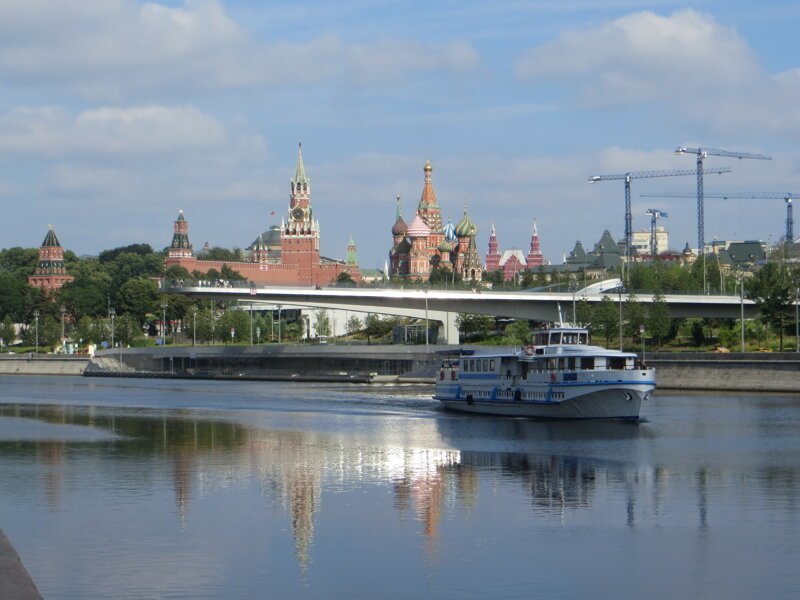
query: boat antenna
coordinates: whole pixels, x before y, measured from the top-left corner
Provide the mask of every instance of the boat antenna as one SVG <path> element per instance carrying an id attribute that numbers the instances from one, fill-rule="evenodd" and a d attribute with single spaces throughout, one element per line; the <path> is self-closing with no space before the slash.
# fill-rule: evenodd
<path id="1" fill-rule="evenodd" d="M 563 326 L 563 320 L 561 307 L 560 302 L 557 302 L 558 318 L 558 320 L 559 326 Z"/>

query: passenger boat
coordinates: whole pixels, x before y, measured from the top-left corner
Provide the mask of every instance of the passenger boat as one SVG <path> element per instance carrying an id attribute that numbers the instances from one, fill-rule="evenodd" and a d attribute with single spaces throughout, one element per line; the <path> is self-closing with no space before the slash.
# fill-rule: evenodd
<path id="1" fill-rule="evenodd" d="M 434 398 L 442 402 L 446 408 L 476 413 L 549 419 L 613 419 L 638 420 L 642 401 L 647 400 L 655 389 L 655 370 L 644 366 L 634 354 L 591 345 L 588 329 L 577 326 L 561 324 L 533 332 L 531 345 L 499 353 L 462 349 L 456 352 L 442 353 L 443 360 L 437 376 Z"/>

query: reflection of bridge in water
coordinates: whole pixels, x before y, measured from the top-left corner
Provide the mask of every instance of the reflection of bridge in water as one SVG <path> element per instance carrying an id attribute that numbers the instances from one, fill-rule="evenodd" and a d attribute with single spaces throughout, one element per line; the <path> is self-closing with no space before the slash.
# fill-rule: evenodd
<path id="1" fill-rule="evenodd" d="M 592 286 L 575 292 L 506 292 L 423 289 L 331 288 L 322 289 L 277 287 L 231 287 L 175 286 L 163 282 L 162 291 L 198 298 L 206 298 L 221 301 L 237 301 L 243 304 L 267 303 L 273 305 L 343 309 L 354 312 L 377 313 L 435 320 L 444 323 L 444 329 L 440 334 L 447 343 L 458 343 L 458 332 L 455 326 L 455 318 L 460 313 L 481 314 L 542 321 L 558 321 L 560 310 L 565 319 L 571 312 L 573 303 L 581 300 L 595 305 L 607 297 L 615 303 L 626 300 L 627 295 L 600 291 L 601 287 Z M 671 317 L 739 318 L 743 309 L 747 319 L 756 315 L 753 301 L 733 296 L 666 294 L 663 299 L 669 305 Z M 644 304 L 653 303 L 653 294 L 637 294 L 637 299 Z"/>

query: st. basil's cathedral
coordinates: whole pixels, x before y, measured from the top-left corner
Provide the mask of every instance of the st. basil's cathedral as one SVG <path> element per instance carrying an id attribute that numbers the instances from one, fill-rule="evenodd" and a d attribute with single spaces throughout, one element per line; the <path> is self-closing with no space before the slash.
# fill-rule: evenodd
<path id="1" fill-rule="evenodd" d="M 466 205 L 461 220 L 454 226 L 448 218 L 448 223 L 444 226 L 432 182 L 432 165 L 427 160 L 424 169 L 424 184 L 422 194 L 414 217 L 408 225 L 403 218 L 398 196 L 396 219 L 391 231 L 393 242 L 389 255 L 389 276 L 412 280 L 427 280 L 433 270 L 438 268 L 459 274 L 463 280 L 478 282 L 482 279 L 483 270 L 476 243 L 477 228 L 468 215 Z"/>

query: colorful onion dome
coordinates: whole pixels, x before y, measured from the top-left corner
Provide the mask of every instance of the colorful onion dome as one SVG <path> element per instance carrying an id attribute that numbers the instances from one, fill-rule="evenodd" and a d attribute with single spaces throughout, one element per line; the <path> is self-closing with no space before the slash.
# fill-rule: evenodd
<path id="1" fill-rule="evenodd" d="M 445 238 L 438 246 L 438 251 L 442 254 L 448 254 L 453 251 L 453 247 Z"/>
<path id="2" fill-rule="evenodd" d="M 475 236 L 477 232 L 477 228 L 468 215 L 466 205 L 464 209 L 464 214 L 462 218 L 455 227 L 455 233 L 458 238 L 469 237 Z"/>
<path id="3" fill-rule="evenodd" d="M 417 214 L 414 219 L 408 227 L 405 234 L 412 238 L 427 237 L 430 235 L 430 229 L 417 212 Z"/>
<path id="4" fill-rule="evenodd" d="M 402 217 L 398 215 L 397 219 L 391 230 L 393 236 L 401 236 L 407 234 L 408 226 L 405 222 Z"/>
<path id="5" fill-rule="evenodd" d="M 443 229 L 444 238 L 449 242 L 453 242 L 457 241 L 457 236 L 455 232 L 455 228 L 450 217 L 448 217 L 448 221 L 447 225 Z"/>

